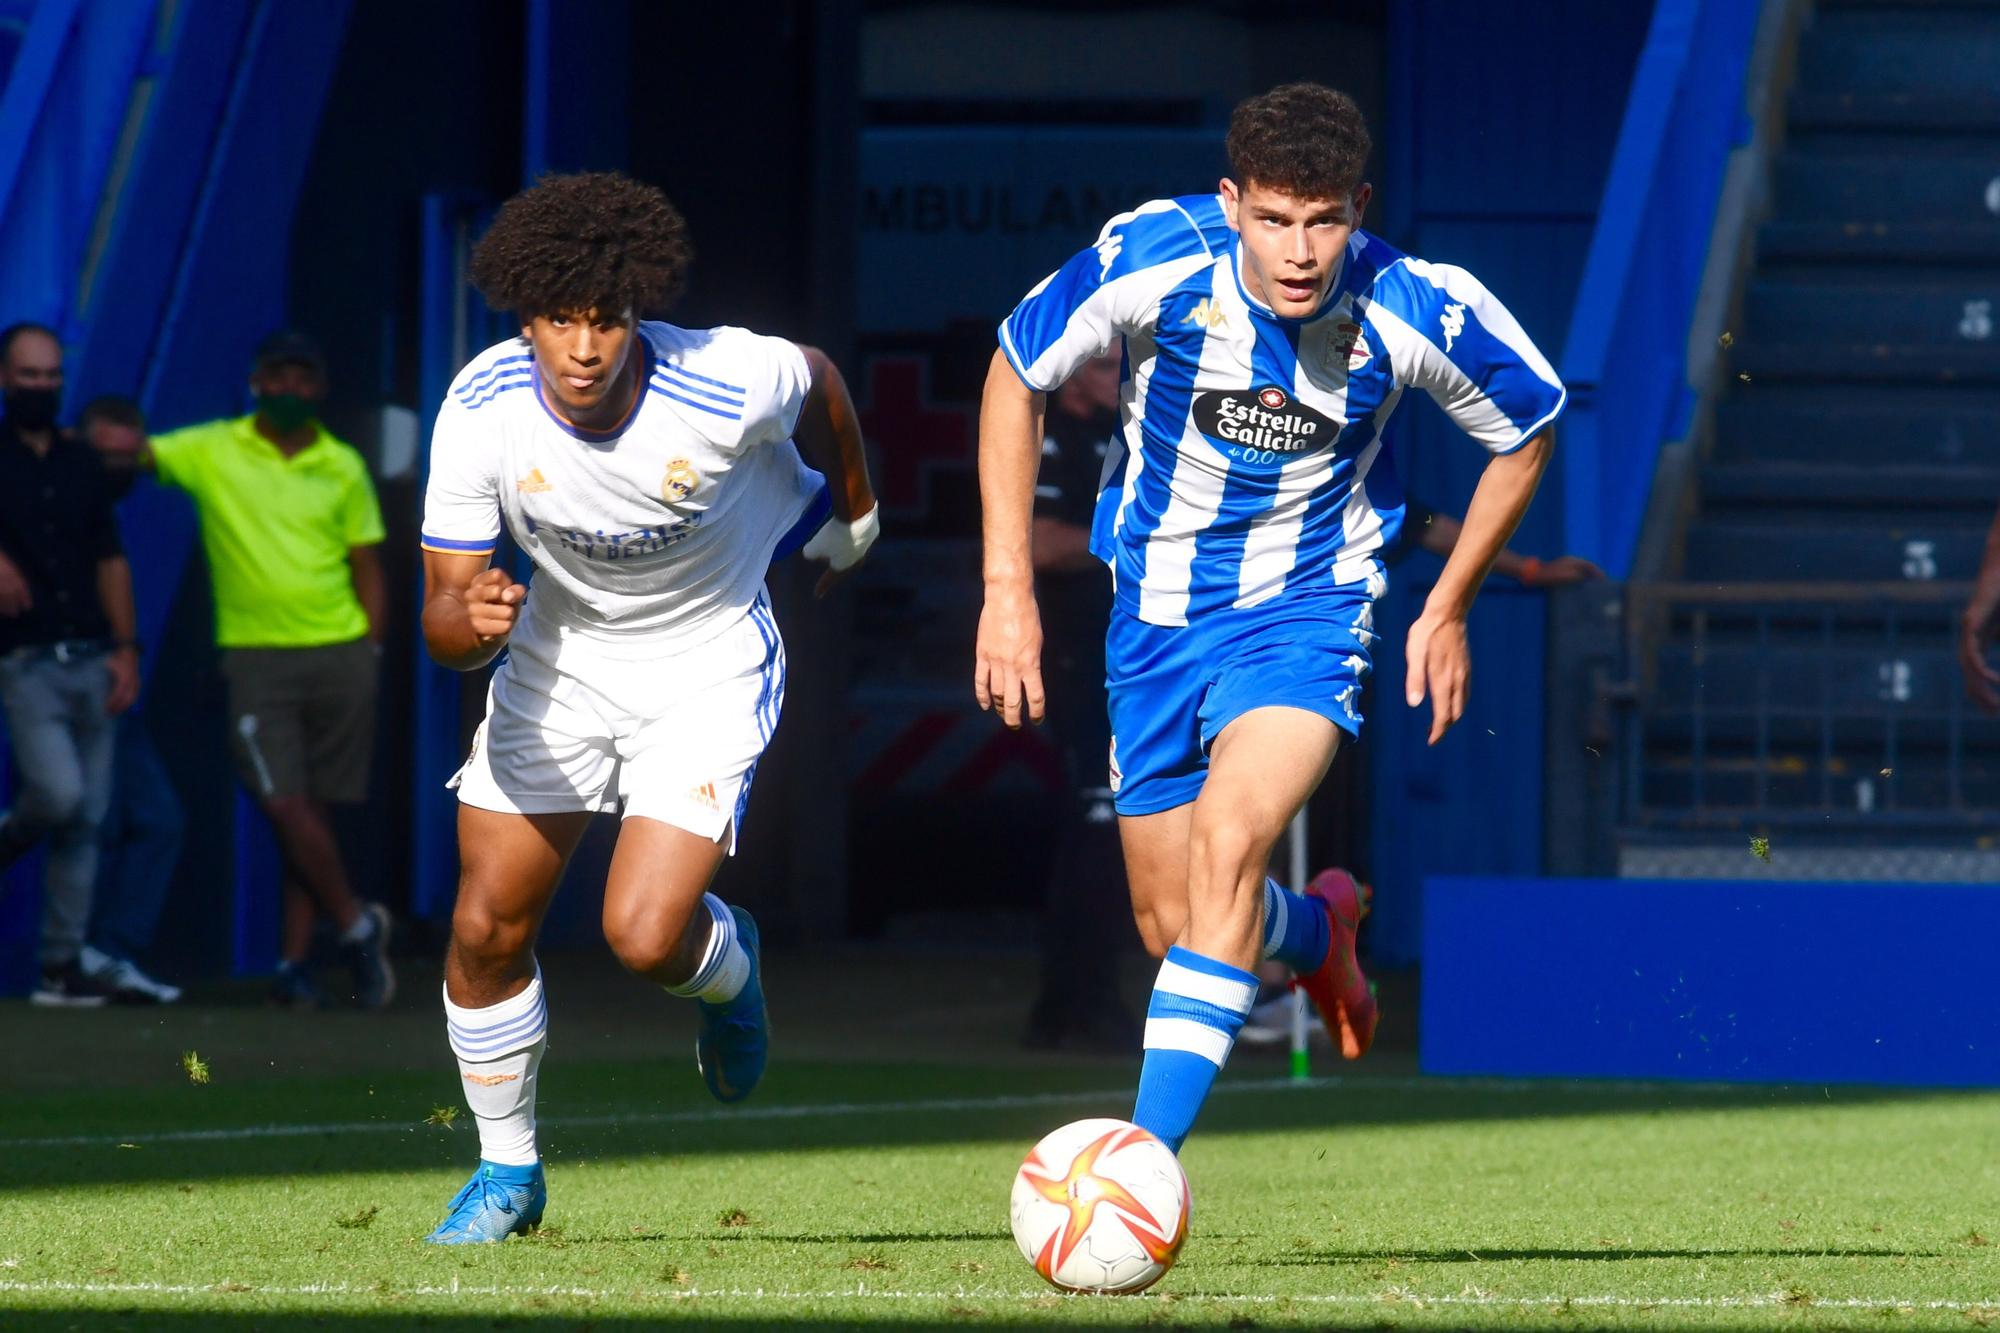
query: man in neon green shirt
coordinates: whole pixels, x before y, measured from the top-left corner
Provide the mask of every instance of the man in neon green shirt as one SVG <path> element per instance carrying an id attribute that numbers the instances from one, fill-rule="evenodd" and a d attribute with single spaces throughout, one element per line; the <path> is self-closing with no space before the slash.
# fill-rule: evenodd
<path id="1" fill-rule="evenodd" d="M 257 350 L 250 382 L 258 406 L 254 414 L 192 426 L 149 440 L 146 457 L 162 483 L 185 490 L 195 503 L 213 588 L 217 640 L 228 685 L 232 747 L 242 780 L 260 802 L 276 833 L 285 868 L 281 969 L 271 997 L 281 1004 L 315 1006 L 323 1002 L 305 969 L 316 909 L 337 926 L 362 1005 L 376 1009 L 388 1003 L 395 985 L 387 954 L 390 919 L 383 906 L 358 899 L 345 870 L 327 805 L 366 798 L 379 657 L 387 597 L 377 551 L 385 530 L 362 457 L 315 421 L 326 386 L 325 362 L 315 342 L 285 331 L 268 337 Z"/>

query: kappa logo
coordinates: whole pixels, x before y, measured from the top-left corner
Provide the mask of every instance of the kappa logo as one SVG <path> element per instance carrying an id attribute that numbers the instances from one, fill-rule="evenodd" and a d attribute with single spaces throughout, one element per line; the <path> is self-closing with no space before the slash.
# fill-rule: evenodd
<path id="1" fill-rule="evenodd" d="M 1463 303 L 1453 303 L 1445 306 L 1441 316 L 1441 326 L 1445 336 L 1445 351 L 1449 352 L 1455 339 L 1463 333 L 1465 307 Z"/>
<path id="2" fill-rule="evenodd" d="M 1112 273 L 1112 264 L 1118 263 L 1118 252 L 1124 249 L 1124 237 L 1117 232 L 1113 232 L 1094 246 L 1098 255 L 1098 280 L 1102 281 Z"/>
<path id="3" fill-rule="evenodd" d="M 485 1075 L 468 1072 L 463 1075 L 464 1080 L 482 1087 L 491 1087 L 519 1080 L 520 1075 L 515 1073 L 506 1073 Z"/>
<path id="4" fill-rule="evenodd" d="M 554 490 L 552 484 L 546 480 L 538 467 L 530 470 L 527 475 L 517 480 L 516 484 L 517 492 L 525 494 L 544 493 Z"/>
<path id="5" fill-rule="evenodd" d="M 661 499 L 670 504 L 685 501 L 700 485 L 700 474 L 686 458 L 676 458 L 668 463 L 661 486 Z"/>
<path id="6" fill-rule="evenodd" d="M 1209 330 L 1215 330 L 1225 327 L 1227 323 L 1226 312 L 1208 298 L 1203 298 L 1184 319 L 1183 323 L 1195 324 Z"/>
<path id="7" fill-rule="evenodd" d="M 1117 756 L 1117 742 L 1114 736 L 1110 743 L 1108 758 L 1108 785 L 1111 792 L 1115 795 L 1119 792 L 1122 782 L 1122 773 Z"/>

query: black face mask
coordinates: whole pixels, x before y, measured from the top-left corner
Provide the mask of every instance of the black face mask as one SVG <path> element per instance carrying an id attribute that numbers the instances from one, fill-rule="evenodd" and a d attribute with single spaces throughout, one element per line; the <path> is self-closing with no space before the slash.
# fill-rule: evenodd
<path id="1" fill-rule="evenodd" d="M 18 429 L 37 432 L 47 430 L 55 426 L 60 406 L 60 390 L 46 388 L 16 388 L 7 390 L 0 397 L 0 408 L 4 408 L 4 417 Z"/>

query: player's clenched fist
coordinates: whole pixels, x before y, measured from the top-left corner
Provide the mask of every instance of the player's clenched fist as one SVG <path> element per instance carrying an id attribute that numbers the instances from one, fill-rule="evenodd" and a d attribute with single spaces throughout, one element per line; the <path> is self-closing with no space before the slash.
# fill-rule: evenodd
<path id="1" fill-rule="evenodd" d="M 485 570 L 475 577 L 467 587 L 462 598 L 473 630 L 484 647 L 508 637 L 515 625 L 519 607 L 526 595 L 526 587 L 515 582 L 505 569 L 494 567 Z"/>

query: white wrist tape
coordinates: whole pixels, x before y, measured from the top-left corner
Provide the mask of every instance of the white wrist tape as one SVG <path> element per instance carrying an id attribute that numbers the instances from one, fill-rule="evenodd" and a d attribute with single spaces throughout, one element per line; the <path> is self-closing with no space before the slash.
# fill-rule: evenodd
<path id="1" fill-rule="evenodd" d="M 879 534 L 879 504 L 859 518 L 849 522 L 831 516 L 802 548 L 802 554 L 810 560 L 825 561 L 834 571 L 844 571 L 860 561 Z"/>

